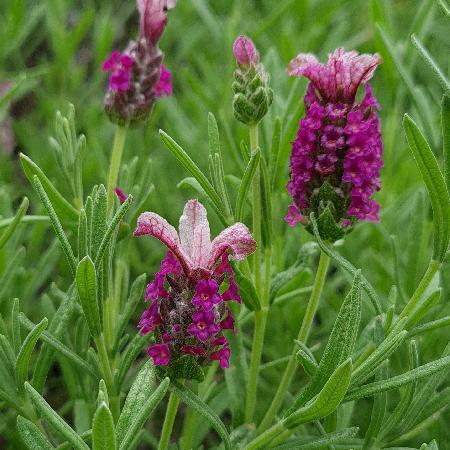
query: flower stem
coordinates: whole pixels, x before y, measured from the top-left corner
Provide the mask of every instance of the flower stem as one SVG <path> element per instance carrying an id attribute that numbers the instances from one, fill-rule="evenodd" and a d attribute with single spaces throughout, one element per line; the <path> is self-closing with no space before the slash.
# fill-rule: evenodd
<path id="1" fill-rule="evenodd" d="M 117 185 L 119 170 L 121 163 L 127 128 L 121 126 L 117 126 L 114 140 L 109 169 L 108 178 L 107 196 L 108 212 L 109 215 L 111 211 L 114 203 L 114 190 Z"/>
<path id="2" fill-rule="evenodd" d="M 256 169 L 252 182 L 252 204 L 253 232 L 253 236 L 257 243 L 257 248 L 253 256 L 254 258 L 254 269 L 255 285 L 257 293 L 261 298 L 261 252 L 260 247 L 262 243 L 261 232 L 261 203 L 260 180 L 260 169 L 258 165 Z M 258 125 L 256 124 L 250 126 L 250 143 L 251 153 L 255 152 L 258 146 Z"/>
<path id="3" fill-rule="evenodd" d="M 180 401 L 180 399 L 175 393 L 171 392 L 167 406 L 166 413 L 161 434 L 161 436 L 158 447 L 158 450 L 167 450 L 169 446 L 171 433 L 172 433 L 173 426 L 177 412 Z"/>
<path id="4" fill-rule="evenodd" d="M 120 403 L 112 373 L 111 366 L 106 347 L 105 342 L 104 336 L 100 335 L 99 337 L 95 338 L 95 342 L 97 350 L 101 371 L 108 390 L 110 401 L 111 410 L 114 420 L 117 421 L 119 416 L 120 410 Z"/>
<path id="5" fill-rule="evenodd" d="M 254 318 L 255 320 L 255 324 L 249 372 L 249 378 L 248 382 L 246 400 L 245 419 L 247 423 L 250 423 L 253 419 L 256 404 L 257 388 L 257 384 L 264 339 L 267 317 L 267 313 L 268 307 L 264 307 L 260 310 L 255 312 Z"/>
<path id="6" fill-rule="evenodd" d="M 325 281 L 330 259 L 325 253 L 321 252 L 318 266 L 313 287 L 297 339 L 306 344 L 317 309 Z M 294 347 L 274 398 L 263 420 L 258 429 L 260 433 L 268 428 L 278 411 L 282 403 L 291 382 L 297 366 L 296 357 L 296 348 Z"/>
<path id="7" fill-rule="evenodd" d="M 262 285 L 261 252 L 260 248 L 262 244 L 261 229 L 261 203 L 260 180 L 260 168 L 257 166 L 252 183 L 252 200 L 253 228 L 253 236 L 257 243 L 257 248 L 253 256 L 254 260 L 254 276 L 256 292 L 261 302 L 262 307 L 260 311 L 255 311 L 255 327 L 254 331 L 246 399 L 245 419 L 247 423 L 252 422 L 255 409 L 257 392 L 257 384 L 264 339 L 268 309 L 266 295 Z M 258 124 L 250 125 L 250 145 L 252 153 L 258 148 Z M 267 260 L 265 264 L 271 264 Z"/>

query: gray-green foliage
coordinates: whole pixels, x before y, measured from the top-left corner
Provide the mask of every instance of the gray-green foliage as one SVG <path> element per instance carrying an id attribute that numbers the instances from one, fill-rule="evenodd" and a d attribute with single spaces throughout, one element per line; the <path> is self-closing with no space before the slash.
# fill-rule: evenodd
<path id="1" fill-rule="evenodd" d="M 174 96 L 158 100 L 147 128 L 128 132 L 118 184 L 130 197 L 108 214 L 106 179 L 113 129 L 100 110 L 106 79 L 99 67 L 112 48 L 122 48 L 134 35 L 138 20 L 134 2 L 71 0 L 4 0 L 0 6 L 0 83 L 9 85 L 0 101 L 0 134 L 12 131 L 18 158 L 0 141 L 0 447 L 8 449 L 128 449 L 157 446 L 169 392 L 181 400 L 171 440 L 183 450 L 192 448 L 363 449 L 450 449 L 449 375 L 450 367 L 450 269 L 448 253 L 450 234 L 450 113 L 448 59 L 449 1 L 408 2 L 319 0 L 313 2 L 229 0 L 178 2 L 160 45 L 174 79 Z M 234 264 L 243 305 L 232 304 L 239 334 L 228 336 L 232 351 L 230 369 L 213 368 L 201 383 L 161 379 L 144 352 L 155 336 L 139 334 L 136 324 L 142 311 L 145 286 L 161 262 L 162 248 L 149 240 L 135 243 L 131 236 L 139 213 L 152 209 L 174 223 L 186 197 L 197 196 L 208 208 L 213 234 L 238 220 L 251 227 L 253 179 L 259 170 L 264 261 L 270 258 L 268 282 L 258 294 L 252 275 L 254 262 Z M 383 188 L 376 196 L 382 205 L 381 224 L 360 224 L 343 242 L 329 243 L 319 237 L 317 218 L 311 217 L 315 239 L 299 227 L 289 230 L 282 220 L 290 200 L 286 192 L 289 154 L 303 109 L 304 79 L 288 80 L 284 65 L 300 51 L 315 53 L 323 60 L 337 45 L 367 53 L 380 52 L 384 62 L 371 82 L 379 102 L 384 142 Z M 259 127 L 259 146 L 249 152 L 248 129 L 233 119 L 231 86 L 233 69 L 232 39 L 242 31 L 254 38 L 271 81 L 275 99 Z M 268 308 L 269 312 L 259 375 L 254 424 L 244 421 L 253 317 Z M 312 286 L 318 249 L 332 260 L 308 342 L 295 341 Z M 267 426 L 270 440 L 263 443 L 258 426 L 274 395 L 291 354 L 298 367 L 275 419 Z"/>

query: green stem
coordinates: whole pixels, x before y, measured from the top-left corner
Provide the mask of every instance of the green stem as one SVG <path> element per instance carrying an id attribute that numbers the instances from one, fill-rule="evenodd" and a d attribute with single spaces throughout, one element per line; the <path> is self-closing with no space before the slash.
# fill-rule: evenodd
<path id="1" fill-rule="evenodd" d="M 282 433 L 286 430 L 286 429 L 282 420 L 263 433 L 248 444 L 243 450 L 256 450 L 260 448 L 268 448 L 270 443 L 274 438 Z"/>
<path id="2" fill-rule="evenodd" d="M 246 400 L 245 419 L 247 423 L 250 423 L 253 419 L 256 404 L 257 388 L 257 384 L 264 339 L 267 317 L 268 307 L 262 307 L 260 311 L 255 311 L 254 320 L 255 318 L 255 324 L 249 372 Z"/>
<path id="3" fill-rule="evenodd" d="M 177 412 L 180 401 L 180 399 L 173 391 L 170 395 L 168 404 L 167 405 L 166 413 L 159 443 L 158 450 L 167 450 L 169 446 L 171 433 L 172 433 L 173 426 Z"/>
<path id="4" fill-rule="evenodd" d="M 255 286 L 257 292 L 261 299 L 261 253 L 260 246 L 262 245 L 261 230 L 261 203 L 260 180 L 260 169 L 258 165 L 256 169 L 252 182 L 252 207 L 253 229 L 253 236 L 257 243 L 257 248 L 253 256 L 254 260 L 254 268 Z M 254 125 L 250 126 L 250 145 L 252 153 L 258 148 L 258 124 Z"/>
<path id="5" fill-rule="evenodd" d="M 430 284 L 436 273 L 439 269 L 441 265 L 440 261 L 431 260 L 425 273 L 416 290 L 413 294 L 411 298 L 405 306 L 398 318 L 398 320 L 408 316 L 415 308 L 420 301 L 423 295 Z"/>
<path id="6" fill-rule="evenodd" d="M 319 263 L 315 278 L 314 284 L 297 339 L 306 344 L 317 309 L 325 281 L 330 259 L 325 253 L 321 252 Z M 260 433 L 267 429 L 276 415 L 282 403 L 291 382 L 297 366 L 296 357 L 296 348 L 294 347 L 276 393 L 269 408 L 258 429 Z"/>
<path id="7" fill-rule="evenodd" d="M 104 336 L 102 335 L 95 339 L 100 366 L 104 380 L 105 381 L 110 399 L 110 403 L 111 411 L 115 421 L 118 419 L 120 411 L 120 402 L 112 373 L 111 366 L 106 347 L 105 342 Z"/>
<path id="8" fill-rule="evenodd" d="M 245 421 L 248 423 L 252 422 L 256 404 L 258 375 L 262 352 L 268 311 L 266 293 L 266 288 L 270 280 L 265 283 L 264 290 L 262 283 L 261 256 L 261 252 L 260 248 L 262 244 L 261 227 L 261 203 L 260 180 L 260 168 L 257 166 L 252 183 L 252 207 L 253 229 L 253 236 L 257 243 L 257 248 L 253 256 L 254 266 L 254 278 L 256 291 L 261 301 L 262 309 L 255 312 L 255 327 L 254 331 L 246 399 Z M 249 127 L 250 135 L 250 145 L 252 153 L 258 148 L 258 125 L 254 124 Z M 270 260 L 265 262 L 268 264 L 270 269 Z"/>
<path id="9" fill-rule="evenodd" d="M 108 209 L 108 213 L 110 213 L 112 209 L 114 202 L 114 189 L 116 188 L 118 179 L 119 171 L 121 163 L 124 146 L 126 135 L 127 127 L 117 126 L 114 140 L 109 169 L 108 178 L 107 197 Z"/>

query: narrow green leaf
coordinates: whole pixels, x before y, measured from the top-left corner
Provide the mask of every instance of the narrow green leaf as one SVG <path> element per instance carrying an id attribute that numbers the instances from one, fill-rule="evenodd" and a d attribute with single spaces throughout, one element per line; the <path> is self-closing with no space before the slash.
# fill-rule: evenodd
<path id="1" fill-rule="evenodd" d="M 413 400 L 417 383 L 412 382 L 406 385 L 401 399 L 397 404 L 395 408 L 385 421 L 379 436 L 379 441 L 386 441 L 388 437 L 392 435 L 392 431 L 398 428 L 399 423 L 403 425 L 405 418 Z M 415 341 L 411 339 L 409 349 L 409 370 L 419 367 L 419 358 L 417 346 Z"/>
<path id="2" fill-rule="evenodd" d="M 11 315 L 10 320 L 11 318 L 12 341 L 12 345 L 14 350 L 17 355 L 20 350 L 22 339 L 21 340 L 20 320 L 19 322 L 20 304 L 19 299 L 15 298 L 11 309 Z"/>
<path id="3" fill-rule="evenodd" d="M 76 299 L 76 292 L 73 285 L 61 301 L 60 305 L 52 318 L 47 331 L 52 334 L 55 339 L 60 340 L 65 335 L 74 311 L 74 306 Z M 47 376 L 54 358 L 55 349 L 43 339 L 40 339 L 44 341 L 41 346 L 36 362 L 32 382 L 33 387 L 40 393 L 43 391 Z"/>
<path id="4" fill-rule="evenodd" d="M 51 346 L 57 351 L 67 358 L 83 370 L 89 373 L 97 379 L 97 374 L 93 368 L 83 359 L 71 350 L 47 331 L 43 331 L 40 337 L 41 340 L 47 343 Z M 35 324 L 28 319 L 23 313 L 20 313 L 19 318 L 22 325 L 26 328 L 30 330 L 34 328 Z"/>
<path id="5" fill-rule="evenodd" d="M 24 197 L 18 209 L 16 214 L 10 223 L 7 228 L 0 237 L 0 248 L 1 250 L 8 241 L 21 221 L 27 210 L 29 205 L 29 201 L 27 197 Z"/>
<path id="6" fill-rule="evenodd" d="M 408 337 L 413 337 L 420 334 L 427 333 L 430 331 L 438 329 L 444 327 L 450 326 L 450 316 L 445 316 L 445 317 L 438 319 L 434 321 L 428 322 L 422 325 L 420 325 L 416 327 L 409 331 Z"/>
<path id="7" fill-rule="evenodd" d="M 85 442 L 90 440 L 92 437 L 92 430 L 88 430 L 80 434 L 81 437 Z M 65 441 L 67 442 L 65 442 L 61 444 L 56 447 L 56 450 L 71 450 L 72 448 L 69 442 Z"/>
<path id="8" fill-rule="evenodd" d="M 261 306 L 260 300 L 255 288 L 253 282 L 242 273 L 238 268 L 234 261 L 230 261 L 231 264 L 235 273 L 235 280 L 239 288 L 239 293 L 245 306 L 251 311 L 260 310 Z"/>
<path id="9" fill-rule="evenodd" d="M 374 395 L 381 392 L 397 388 L 407 384 L 430 376 L 450 366 L 450 355 L 424 365 L 400 375 L 381 381 L 377 381 L 352 390 L 348 394 L 345 399 L 346 402 Z"/>
<path id="10" fill-rule="evenodd" d="M 67 237 L 63 230 L 62 226 L 60 222 L 57 214 L 46 192 L 37 175 L 34 175 L 32 181 L 33 185 L 39 196 L 41 201 L 45 207 L 49 216 L 54 230 L 59 240 L 64 253 L 65 254 L 71 270 L 73 274 L 75 274 L 76 260 L 69 242 Z"/>
<path id="11" fill-rule="evenodd" d="M 449 18 L 450 18 L 450 8 L 446 2 L 446 0 L 437 0 L 438 2 L 438 4 L 445 15 Z"/>
<path id="12" fill-rule="evenodd" d="M 424 410 L 428 402 L 433 396 L 443 382 L 447 379 L 450 372 L 448 367 L 432 375 L 418 388 L 416 387 L 417 383 L 413 382 L 415 389 L 413 389 L 413 394 L 406 410 L 401 417 L 401 421 L 399 423 L 399 434 L 409 431 L 420 416 Z M 449 342 L 442 353 L 440 358 L 450 357 L 450 342 Z M 418 363 L 414 366 L 418 368 Z"/>
<path id="13" fill-rule="evenodd" d="M 79 263 L 76 272 L 76 282 L 80 301 L 86 321 L 88 325 L 91 334 L 94 338 L 99 336 L 102 331 L 102 325 L 99 311 L 97 291 L 96 271 L 93 263 L 89 256 L 85 256 Z"/>
<path id="14" fill-rule="evenodd" d="M 21 223 L 27 224 L 32 223 L 32 224 L 39 223 L 45 223 L 50 222 L 49 218 L 48 216 L 30 215 L 26 215 L 21 218 Z M 0 222 L 0 230 L 1 230 L 10 226 L 11 222 L 13 221 L 15 217 L 11 217 L 13 218 L 1 219 Z"/>
<path id="15" fill-rule="evenodd" d="M 231 443 L 229 434 L 225 426 L 218 416 L 210 407 L 191 391 L 184 386 L 173 380 L 170 384 L 169 389 L 182 399 L 184 403 L 199 413 L 204 419 L 208 421 L 220 437 L 226 450 L 231 450 Z"/>
<path id="16" fill-rule="evenodd" d="M 115 430 L 113 417 L 106 403 L 104 402 L 100 404 L 100 405 L 94 415 L 92 427 L 92 450 L 114 450 L 117 448 Z"/>
<path id="17" fill-rule="evenodd" d="M 437 64 L 426 48 L 422 44 L 418 38 L 413 34 L 411 36 L 411 40 L 414 45 L 425 62 L 435 74 L 444 91 L 450 92 L 450 82 L 445 75 L 442 70 Z"/>
<path id="18" fill-rule="evenodd" d="M 351 379 L 352 369 L 352 360 L 349 358 L 340 365 L 333 373 L 317 396 L 309 403 L 305 406 L 300 408 L 283 419 L 284 426 L 291 428 L 303 423 L 307 423 L 325 417 L 335 411 L 344 398 Z"/>
<path id="19" fill-rule="evenodd" d="M 14 255 L 7 263 L 6 268 L 0 276 L 0 304 L 2 299 L 6 298 L 6 294 L 14 277 L 19 271 L 25 256 L 25 247 L 21 247 L 17 250 L 16 250 Z"/>
<path id="20" fill-rule="evenodd" d="M 17 418 L 17 428 L 20 436 L 22 440 L 26 447 L 30 450 L 53 450 L 55 447 L 49 442 L 47 438 L 34 423 L 27 419 L 19 415 Z"/>
<path id="21" fill-rule="evenodd" d="M 148 342 L 153 339 L 151 333 L 146 335 L 142 335 L 138 332 L 133 338 L 128 345 L 123 353 L 123 354 L 119 370 L 116 375 L 116 385 L 120 387 L 123 383 L 128 372 L 132 364 L 143 350 Z"/>
<path id="22" fill-rule="evenodd" d="M 386 338 L 376 349 L 373 353 L 372 353 L 354 370 L 352 378 L 352 385 L 356 385 L 360 384 L 370 377 L 385 360 L 403 343 L 407 336 L 407 331 L 403 329 L 406 323 L 407 318 L 401 320 Z"/>
<path id="23" fill-rule="evenodd" d="M 124 310 L 119 319 L 119 324 L 117 328 L 115 343 L 114 347 L 117 348 L 118 344 L 120 340 L 124 335 L 126 327 L 136 308 L 139 302 L 143 299 L 144 295 L 145 286 L 146 286 L 147 275 L 145 273 L 136 278 L 131 287 L 129 296 L 125 304 Z"/>
<path id="24" fill-rule="evenodd" d="M 239 189 L 236 201 L 235 214 L 235 218 L 237 222 L 243 221 L 243 214 L 245 202 L 257 167 L 259 163 L 260 159 L 260 151 L 258 147 L 252 155 L 243 175 Z"/>
<path id="25" fill-rule="evenodd" d="M 1 378 L 0 382 L 0 386 L 2 386 L 6 389 L 8 388 L 14 394 L 16 394 L 15 369 L 15 358 L 14 351 L 9 341 L 5 335 L 0 334 L 0 374 Z"/>
<path id="26" fill-rule="evenodd" d="M 58 191 L 38 166 L 28 157 L 22 153 L 20 153 L 20 161 L 25 174 L 30 182 L 34 184 L 33 178 L 36 176 L 44 188 L 55 210 L 62 220 L 72 222 L 77 222 L 79 213 L 78 212 Z"/>
<path id="27" fill-rule="evenodd" d="M 164 397 L 170 385 L 170 378 L 165 378 L 158 387 L 143 404 L 141 408 L 136 413 L 132 420 L 120 445 L 119 449 L 124 450 L 128 450 L 132 442 L 144 425 L 149 416 L 158 405 Z"/>
<path id="28" fill-rule="evenodd" d="M 348 439 L 357 436 L 359 429 L 360 428 L 355 427 L 351 428 L 346 428 L 346 429 L 326 434 L 320 437 L 315 438 L 306 443 L 305 442 L 305 438 L 291 440 L 279 446 L 273 447 L 273 450 L 310 450 L 321 449 L 328 445 L 329 446 L 336 444 L 346 444 Z"/>
<path id="29" fill-rule="evenodd" d="M 303 367 L 305 371 L 308 375 L 313 377 L 317 372 L 319 366 L 314 356 L 310 350 L 303 342 L 296 340 L 296 343 L 299 348 L 296 355 L 298 361 Z"/>
<path id="30" fill-rule="evenodd" d="M 121 445 L 126 433 L 130 428 L 136 416 L 142 408 L 147 399 L 151 396 L 154 391 L 155 371 L 155 367 L 149 358 L 142 367 L 136 377 L 129 391 L 117 423 L 116 432 L 118 445 Z"/>
<path id="31" fill-rule="evenodd" d="M 443 144 L 444 166 L 444 174 L 447 190 L 450 196 L 450 94 L 447 93 L 443 96 L 441 106 L 441 120 L 442 130 Z"/>
<path id="32" fill-rule="evenodd" d="M 314 214 L 311 214 L 310 219 L 313 227 L 314 235 L 322 251 L 326 254 L 332 259 L 342 268 L 354 277 L 356 273 L 357 269 L 348 261 L 340 255 L 333 249 L 322 240 L 318 231 L 317 222 Z M 365 291 L 372 303 L 377 315 L 382 314 L 382 310 L 379 298 L 374 289 L 365 277 L 365 276 L 361 274 L 361 283 L 362 287 Z"/>
<path id="33" fill-rule="evenodd" d="M 448 248 L 450 237 L 450 205 L 449 194 L 442 174 L 440 170 L 436 159 L 427 142 L 413 120 L 406 113 L 403 121 L 403 125 L 409 146 L 419 168 L 429 193 L 433 210 L 435 230 L 434 247 L 433 258 L 438 261 L 443 261 Z"/>
<path id="34" fill-rule="evenodd" d="M 42 321 L 33 328 L 26 337 L 20 349 L 19 353 L 17 357 L 16 366 L 16 373 L 17 387 L 22 388 L 23 384 L 28 376 L 28 370 L 30 358 L 36 344 L 39 338 L 42 333 L 46 328 L 48 324 L 47 318 L 43 318 Z"/>
<path id="35" fill-rule="evenodd" d="M 248 375 L 248 365 L 246 357 L 246 349 L 243 340 L 243 334 L 241 331 L 239 324 L 237 324 L 238 329 L 235 335 L 230 333 L 228 339 L 233 357 L 233 362 L 228 369 L 224 371 L 225 380 L 228 394 L 229 407 L 231 411 L 233 429 L 244 423 L 245 417 L 245 390 L 247 385 Z"/>
<path id="36" fill-rule="evenodd" d="M 121 221 L 129 209 L 134 198 L 130 195 L 125 202 L 123 202 L 119 209 L 116 212 L 113 218 L 108 226 L 104 235 L 103 236 L 95 258 L 95 267 L 98 267 L 104 255 L 107 248 L 110 243 L 114 232 L 117 226 Z"/>
<path id="37" fill-rule="evenodd" d="M 213 113 L 209 112 L 208 115 L 208 131 L 209 143 L 210 155 L 221 154 L 219 132 L 217 122 L 215 117 Z"/>
<path id="38" fill-rule="evenodd" d="M 80 212 L 78 227 L 78 259 L 81 260 L 84 256 L 88 255 L 88 226 L 86 214 L 84 209 L 81 209 Z"/>
<path id="39" fill-rule="evenodd" d="M 336 369 L 351 356 L 355 344 L 361 318 L 361 271 L 357 270 L 351 289 L 343 302 L 335 322 L 316 373 L 301 396 L 300 403 L 303 404 L 317 394 L 323 387 Z M 299 403 L 296 401 L 297 408 Z"/>
<path id="40" fill-rule="evenodd" d="M 100 245 L 106 234 L 107 222 L 107 194 L 104 185 L 99 185 L 95 191 L 95 196 L 93 199 L 91 225 L 91 251 L 94 261 L 97 261 L 97 254 L 98 254 Z M 89 225 L 89 218 L 88 223 Z"/>
<path id="41" fill-rule="evenodd" d="M 265 159 L 261 156 L 260 163 L 260 179 L 261 201 L 261 226 L 262 238 L 263 246 L 270 249 L 272 244 L 272 216 L 271 193 L 269 175 Z"/>
<path id="42" fill-rule="evenodd" d="M 219 210 L 223 211 L 220 198 L 207 178 L 190 157 L 172 138 L 160 129 L 159 133 L 164 143 L 185 169 L 189 171 L 192 175 L 199 183 L 213 203 L 214 203 Z"/>
<path id="43" fill-rule="evenodd" d="M 25 388 L 30 398 L 33 405 L 36 409 L 41 417 L 45 419 L 47 423 L 51 426 L 53 430 L 69 441 L 76 450 L 89 450 L 89 448 L 80 436 L 58 415 L 38 392 L 27 382 L 25 382 Z"/>
<path id="44" fill-rule="evenodd" d="M 102 403 L 105 403 L 109 408 L 109 397 L 106 384 L 104 380 L 102 378 L 99 383 L 99 388 L 97 400 L 97 404 L 98 408 Z"/>
<path id="45" fill-rule="evenodd" d="M 442 289 L 438 289 L 433 292 L 419 303 L 415 308 L 408 316 L 408 320 L 406 328 L 409 329 L 418 322 L 423 319 L 425 315 L 429 312 L 431 308 L 437 304 L 440 301 Z"/>

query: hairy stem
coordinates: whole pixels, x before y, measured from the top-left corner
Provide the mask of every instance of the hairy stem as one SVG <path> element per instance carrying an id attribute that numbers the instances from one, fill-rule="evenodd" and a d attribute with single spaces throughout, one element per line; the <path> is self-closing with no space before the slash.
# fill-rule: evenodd
<path id="1" fill-rule="evenodd" d="M 317 309 L 325 281 L 330 259 L 325 253 L 321 252 L 318 268 L 316 274 L 314 283 L 302 323 L 297 339 L 306 344 Z M 258 429 L 261 433 L 269 427 L 278 411 L 284 399 L 286 393 L 289 388 L 291 382 L 297 366 L 296 357 L 296 348 L 294 347 L 276 393 L 268 410 Z"/>
<path id="2" fill-rule="evenodd" d="M 252 183 L 252 194 L 253 200 L 252 204 L 253 226 L 253 236 L 257 243 L 257 248 L 253 256 L 254 260 L 254 272 L 255 288 L 262 305 L 262 309 L 255 312 L 255 327 L 254 331 L 246 399 L 245 418 L 246 422 L 252 422 L 256 404 L 257 388 L 259 369 L 263 347 L 268 310 L 265 295 L 265 290 L 262 285 L 261 254 L 260 246 L 262 245 L 261 228 L 261 203 L 260 180 L 260 170 L 257 166 Z M 250 142 L 251 152 L 254 152 L 258 146 L 258 124 L 250 126 Z M 271 264 L 267 260 L 265 264 Z"/>
<path id="3" fill-rule="evenodd" d="M 118 179 L 119 171 L 121 163 L 123 151 L 126 135 L 127 127 L 117 126 L 114 140 L 109 169 L 108 177 L 107 194 L 108 214 L 111 213 L 114 202 L 114 189 L 116 188 Z"/>
<path id="4" fill-rule="evenodd" d="M 175 419 L 180 401 L 180 399 L 173 391 L 170 395 L 168 404 L 167 405 L 166 413 L 159 443 L 158 450 L 167 450 L 169 446 L 172 431 Z"/>

